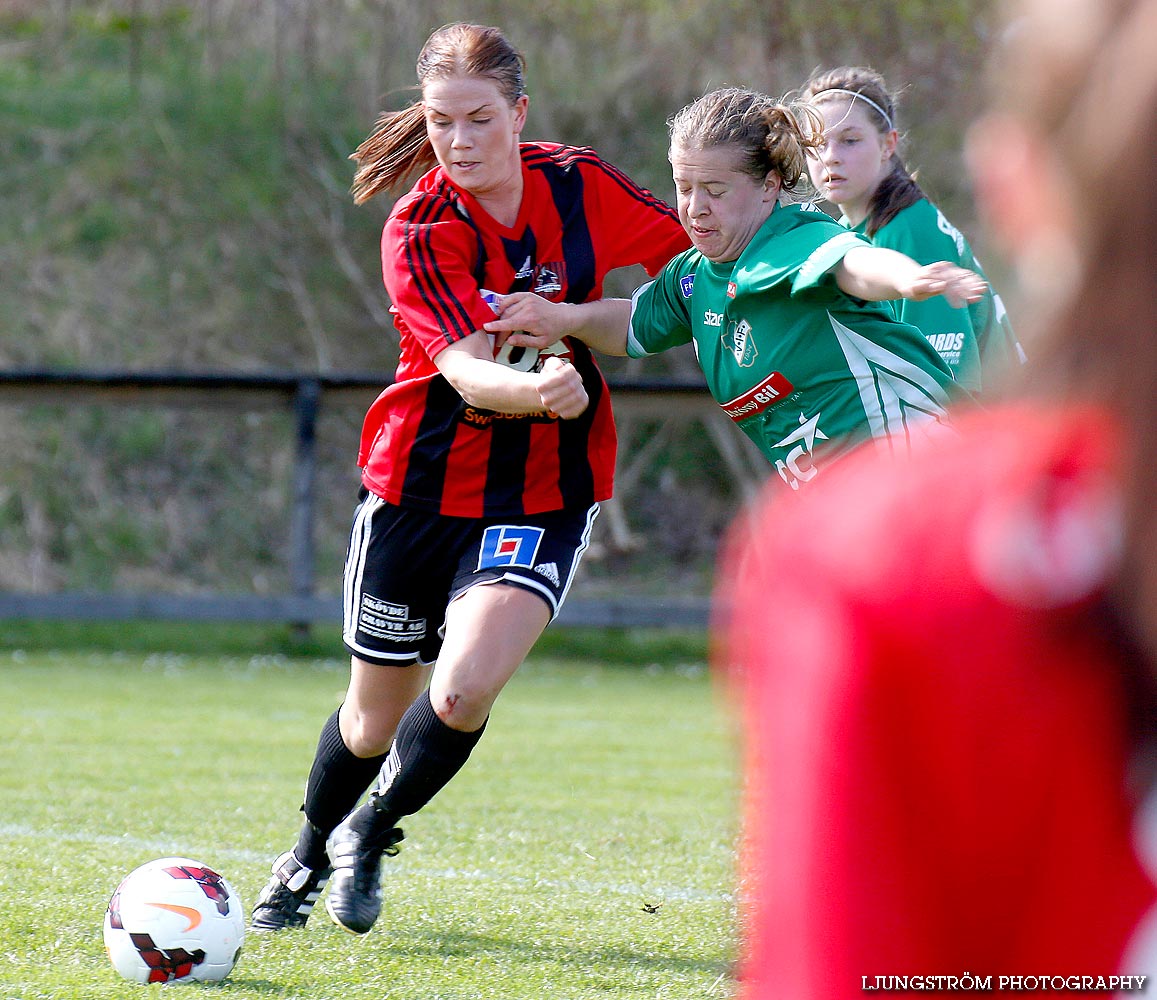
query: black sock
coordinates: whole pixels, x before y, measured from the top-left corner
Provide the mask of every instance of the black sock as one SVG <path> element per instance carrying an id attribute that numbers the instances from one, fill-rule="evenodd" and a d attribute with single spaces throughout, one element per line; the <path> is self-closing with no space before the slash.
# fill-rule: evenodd
<path id="1" fill-rule="evenodd" d="M 365 836 L 391 829 L 402 817 L 419 811 L 449 782 L 465 763 L 484 731 L 485 724 L 474 732 L 461 732 L 446 725 L 437 715 L 430 701 L 428 692 L 424 692 L 403 715 L 392 747 L 382 770 L 381 786 L 373 791 L 369 799 L 351 818 L 350 825 Z"/>
<path id="2" fill-rule="evenodd" d="M 386 758 L 384 754 L 368 758 L 358 757 L 349 750 L 341 736 L 338 712 L 334 711 L 323 727 L 307 783 L 303 810 L 306 816 L 294 853 L 299 862 L 311 868 L 323 867 L 328 863 L 325 848 L 326 837 L 353 808 L 379 771 Z"/>

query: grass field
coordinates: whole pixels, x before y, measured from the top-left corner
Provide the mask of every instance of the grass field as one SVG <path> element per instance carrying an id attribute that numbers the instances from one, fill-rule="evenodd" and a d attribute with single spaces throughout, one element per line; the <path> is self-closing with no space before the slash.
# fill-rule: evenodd
<path id="1" fill-rule="evenodd" d="M 148 859 L 171 854 L 191 856 L 221 870 L 251 907 L 274 855 L 291 844 L 299 822 L 298 804 L 320 723 L 340 700 L 347 668 L 335 659 L 217 653 L 13 650 L 9 635 L 0 665 L 0 1000 L 197 996 L 286 1000 L 474 1000 L 729 997 L 734 946 L 733 862 L 736 786 L 731 725 L 700 659 L 663 655 L 660 665 L 608 665 L 603 659 L 563 657 L 564 635 L 527 663 L 499 700 L 486 737 L 463 772 L 424 812 L 408 820 L 402 854 L 386 862 L 383 918 L 368 936 L 355 939 L 333 926 L 320 908 L 305 931 L 249 937 L 232 977 L 220 985 L 136 986 L 120 982 L 103 953 L 101 922 L 108 899 L 123 873 Z"/>

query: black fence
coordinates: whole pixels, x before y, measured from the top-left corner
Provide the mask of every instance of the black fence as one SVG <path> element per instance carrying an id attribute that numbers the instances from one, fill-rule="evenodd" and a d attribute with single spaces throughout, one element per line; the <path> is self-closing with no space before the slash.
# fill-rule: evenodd
<path id="1" fill-rule="evenodd" d="M 215 374 L 31 370 L 0 372 L 0 402 L 25 403 L 226 407 L 247 410 L 278 408 L 292 412 L 295 434 L 289 543 L 289 593 L 188 595 L 172 593 L 0 592 L 0 618 L 116 620 L 141 619 L 196 621 L 279 621 L 303 626 L 340 621 L 340 597 L 316 593 L 315 538 L 315 498 L 318 468 L 316 438 L 318 417 L 323 401 L 362 405 L 387 383 L 379 374 Z M 657 381 L 609 379 L 618 414 L 702 419 L 734 474 L 755 484 L 759 473 L 739 435 L 722 416 L 701 383 L 685 384 Z M 709 601 L 703 596 L 569 598 L 558 620 L 558 625 L 609 627 L 704 627 L 709 619 Z"/>

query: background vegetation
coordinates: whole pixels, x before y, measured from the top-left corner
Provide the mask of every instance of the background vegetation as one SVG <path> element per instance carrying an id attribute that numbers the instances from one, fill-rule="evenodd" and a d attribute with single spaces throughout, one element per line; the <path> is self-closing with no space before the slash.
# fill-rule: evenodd
<path id="1" fill-rule="evenodd" d="M 976 111 L 980 62 L 993 41 L 989 3 L 978 0 L 859 2 L 840 0 L 540 0 L 536 3 L 381 0 L 8 0 L 0 9 L 0 368 L 358 371 L 392 372 L 397 348 L 379 275 L 377 242 L 388 199 L 357 209 L 346 195 L 353 167 L 346 158 L 382 108 L 411 100 L 415 54 L 432 27 L 459 18 L 500 24 L 528 57 L 532 112 L 526 135 L 592 145 L 658 193 L 669 196 L 664 120 L 673 111 L 714 85 L 744 84 L 784 94 L 825 63 L 871 63 L 902 89 L 901 116 L 923 184 L 967 232 L 973 219 L 959 159 L 962 130 Z M 19 407 L 0 398 L 0 586 L 18 589 L 284 590 L 291 435 L 288 415 L 79 406 L 58 398 Z M 644 455 L 624 484 L 625 501 L 615 517 L 603 519 L 600 555 L 581 586 L 703 587 L 717 537 L 743 497 L 702 427 L 671 429 L 657 419 L 624 426 L 624 461 Z M 319 532 L 323 572 L 336 585 L 356 480 L 353 467 L 361 408 L 326 412 L 320 432 L 326 486 Z M 693 359 L 674 351 L 648 363 L 607 363 L 620 374 L 694 376 Z M 626 291 L 640 275 L 625 273 L 611 291 Z"/>

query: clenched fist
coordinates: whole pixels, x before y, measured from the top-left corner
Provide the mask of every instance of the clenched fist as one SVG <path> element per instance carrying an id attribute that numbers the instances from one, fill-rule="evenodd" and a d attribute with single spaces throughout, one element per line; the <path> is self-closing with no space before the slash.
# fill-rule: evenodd
<path id="1" fill-rule="evenodd" d="M 538 377 L 537 388 L 544 408 L 563 419 L 573 419 L 581 415 L 586 409 L 589 403 L 589 398 L 579 373 L 569 361 L 556 356 L 550 356 L 546 360 Z"/>

